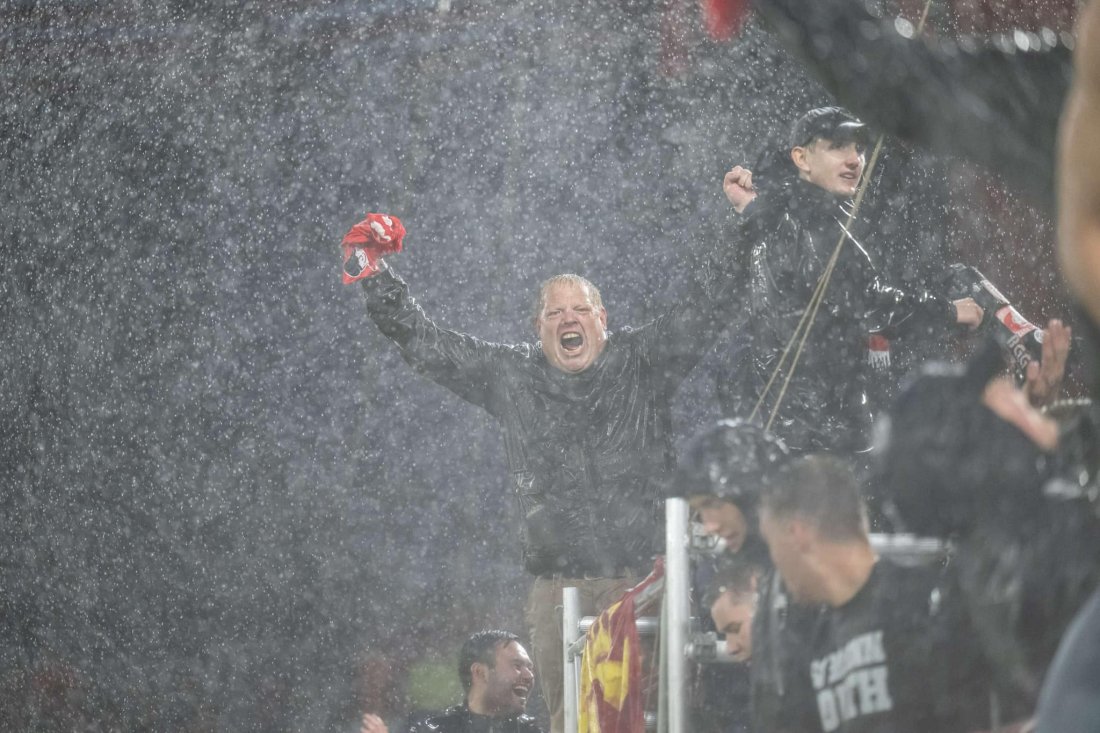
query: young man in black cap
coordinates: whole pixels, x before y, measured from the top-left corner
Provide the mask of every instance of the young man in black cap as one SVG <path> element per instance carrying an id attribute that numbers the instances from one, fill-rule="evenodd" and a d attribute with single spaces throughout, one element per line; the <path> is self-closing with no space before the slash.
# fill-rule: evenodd
<path id="1" fill-rule="evenodd" d="M 762 393 L 797 328 L 838 244 L 842 246 L 791 381 L 787 384 L 773 429 L 796 452 L 835 450 L 850 453 L 868 449 L 872 410 L 866 393 L 869 370 L 889 365 L 889 339 L 904 332 L 922 328 L 947 329 L 957 324 L 976 328 L 984 313 L 970 297 L 953 301 L 927 291 L 902 289 L 882 281 L 867 252 L 847 229 L 850 205 L 864 170 L 867 130 L 861 122 L 840 107 L 824 107 L 808 111 L 792 126 L 788 154 L 770 170 L 755 171 L 757 185 L 764 184 L 764 193 L 746 211 L 744 230 L 752 246 L 749 259 L 751 364 L 746 365 L 738 391 L 754 398 Z M 724 189 L 735 208 L 754 197 L 753 182 L 735 170 L 727 174 Z M 778 400 L 783 379 L 777 379 L 761 404 L 764 416 L 770 416 Z M 791 361 L 789 356 L 781 374 L 786 375 Z"/>

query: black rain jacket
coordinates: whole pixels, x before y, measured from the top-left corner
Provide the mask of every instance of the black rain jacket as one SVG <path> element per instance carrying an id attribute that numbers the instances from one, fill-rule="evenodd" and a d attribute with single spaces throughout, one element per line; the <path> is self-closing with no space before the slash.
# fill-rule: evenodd
<path id="1" fill-rule="evenodd" d="M 409 294 L 407 284 L 389 269 L 363 281 L 370 316 L 382 333 L 399 345 L 404 359 L 421 374 L 490 412 L 501 424 L 513 485 L 524 520 L 524 565 L 532 575 L 620 577 L 627 568 L 644 575 L 662 546 L 661 507 L 665 478 L 674 465 L 670 405 L 676 389 L 740 306 L 745 281 L 738 275 L 744 255 L 734 251 L 726 242 L 700 258 L 677 305 L 646 326 L 609 333 L 604 351 L 588 369 L 572 375 L 549 365 L 539 343 L 495 344 L 436 325 Z"/>
<path id="2" fill-rule="evenodd" d="M 474 713 L 465 705 L 456 705 L 437 715 L 410 726 L 409 733 L 542 733 L 534 718 L 524 714 L 497 718 Z"/>
<path id="3" fill-rule="evenodd" d="M 761 204 L 746 217 L 742 236 L 751 248 L 749 264 L 751 312 L 749 323 L 751 364 L 744 370 L 746 380 L 739 388 L 752 397 L 741 403 L 753 405 L 777 366 L 843 233 L 845 242 L 772 428 L 795 451 L 835 450 L 848 452 L 866 449 L 873 415 L 866 395 L 869 369 L 888 367 L 880 348 L 872 354 L 868 347 L 872 334 L 888 340 L 916 327 L 945 329 L 956 320 L 954 304 L 926 290 L 903 290 L 882 280 L 866 250 L 843 228 L 849 216 L 843 202 L 819 187 L 792 176 L 759 200 Z M 797 341 L 761 407 L 764 420 L 769 418 L 797 346 Z"/>

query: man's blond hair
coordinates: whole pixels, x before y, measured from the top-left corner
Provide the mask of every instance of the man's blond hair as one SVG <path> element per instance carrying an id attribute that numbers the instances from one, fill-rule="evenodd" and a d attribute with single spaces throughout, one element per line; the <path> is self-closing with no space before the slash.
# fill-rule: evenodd
<path id="1" fill-rule="evenodd" d="M 593 306 L 598 309 L 603 309 L 601 294 L 596 286 L 584 277 L 570 273 L 566 273 L 553 276 L 544 281 L 539 288 L 538 296 L 534 312 L 533 320 L 536 326 L 546 303 L 546 296 L 551 287 L 558 284 L 570 284 L 584 287 L 588 289 L 590 300 Z"/>

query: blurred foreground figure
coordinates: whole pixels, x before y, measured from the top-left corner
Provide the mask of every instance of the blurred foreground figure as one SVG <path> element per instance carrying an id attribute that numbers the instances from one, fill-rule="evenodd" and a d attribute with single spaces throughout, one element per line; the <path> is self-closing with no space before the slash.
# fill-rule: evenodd
<path id="1" fill-rule="evenodd" d="M 989 729 L 989 674 L 985 657 L 972 641 L 974 632 L 959 609 L 952 585 L 935 566 L 903 566 L 876 556 L 866 531 L 866 516 L 856 479 L 849 466 L 835 457 L 817 454 L 791 460 L 766 481 L 761 503 L 760 528 L 777 569 L 796 603 L 823 605 L 806 652 L 808 661 L 791 686 L 802 689 L 809 700 L 810 719 L 795 730 L 855 733 L 886 731 L 893 733 L 959 732 Z"/>
<path id="2" fill-rule="evenodd" d="M 1095 134 L 1100 126 L 1100 32 L 1100 5 L 1093 1 L 1083 8 L 1078 25 L 1078 49 L 1075 58 L 1075 79 L 1063 119 L 1060 142 L 1059 201 L 1059 238 L 1060 254 L 1067 279 L 1088 314 L 1093 349 L 1100 343 L 1097 336 L 1100 319 L 1100 141 Z M 1037 730 L 1041 733 L 1082 733 L 1100 728 L 1100 595 L 1098 591 L 1074 621 L 1062 641 L 1043 687 L 1037 717 Z M 1094 399 L 1100 395 L 1094 362 L 1092 392 Z"/>
<path id="3" fill-rule="evenodd" d="M 412 726 L 409 733 L 541 733 L 533 718 L 524 714 L 529 694 L 534 685 L 533 664 L 517 636 L 507 631 L 489 630 L 473 634 L 464 644 L 459 655 L 459 676 L 466 694 L 465 702 Z M 362 719 L 361 733 L 388 733 L 388 729 L 378 716 L 366 712 Z"/>
<path id="4" fill-rule="evenodd" d="M 1073 293 L 1086 312 L 1092 333 L 1089 341 L 1094 348 L 1100 348 L 1100 269 L 1100 115 L 1100 9 L 1095 2 L 1084 5 L 1078 27 L 1079 36 L 1075 61 L 1076 78 L 1064 114 L 1059 145 L 1058 215 L 1059 237 L 1059 252 L 1063 273 Z M 1100 369 L 1092 363 L 1093 398 L 1100 397 Z"/>
<path id="5" fill-rule="evenodd" d="M 1056 33 L 1022 33 L 997 45 L 978 39 L 915 38 L 912 24 L 875 14 L 863 0 L 753 0 L 753 5 L 768 26 L 840 102 L 885 133 L 940 154 L 965 157 L 995 173 L 1047 211 L 1054 211 L 1055 144 L 1058 124 L 1072 74 L 1071 51 Z"/>
<path id="6" fill-rule="evenodd" d="M 373 213 L 349 232 L 344 241 L 344 282 L 362 281 L 369 315 L 382 333 L 400 347 L 402 356 L 416 371 L 491 413 L 501 424 L 515 492 L 523 515 L 523 561 L 528 572 L 535 576 L 527 608 L 530 637 L 545 699 L 557 733 L 562 727 L 561 587 L 578 587 L 583 615 L 598 614 L 647 573 L 664 537 L 660 516 L 663 483 L 674 464 L 670 405 L 674 392 L 740 306 L 743 284 L 738 268 L 743 259 L 724 245 L 699 254 L 685 293 L 667 314 L 639 328 L 613 331 L 598 289 L 585 278 L 567 273 L 548 279 L 539 290 L 534 315 L 537 343 L 497 344 L 437 326 L 409 294 L 408 287 L 381 258 L 399 250 L 404 228 L 396 218 Z"/>
<path id="7" fill-rule="evenodd" d="M 906 530 L 951 540 L 955 546 L 955 562 L 970 614 L 1008 700 L 1020 703 L 1027 714 L 1033 711 L 1042 680 L 1062 633 L 1100 579 L 1100 521 L 1097 510 L 1100 451 L 1100 410 L 1088 403 L 1045 414 L 1037 410 L 1003 372 L 1004 363 L 996 346 L 990 343 L 965 368 L 930 364 L 907 387 L 878 426 L 875 483 Z"/>

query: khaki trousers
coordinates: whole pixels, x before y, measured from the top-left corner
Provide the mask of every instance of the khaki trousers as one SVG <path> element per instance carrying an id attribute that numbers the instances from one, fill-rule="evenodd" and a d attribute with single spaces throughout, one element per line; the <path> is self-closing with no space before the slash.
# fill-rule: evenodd
<path id="1" fill-rule="evenodd" d="M 566 578 L 560 577 L 536 578 L 528 597 L 525 613 L 538 681 L 543 698 L 551 717 L 551 733 L 564 733 L 564 724 L 562 612 L 562 587 L 575 587 L 579 590 L 581 616 L 595 616 L 620 599 L 624 592 L 641 580 L 632 574 L 622 578 Z"/>

